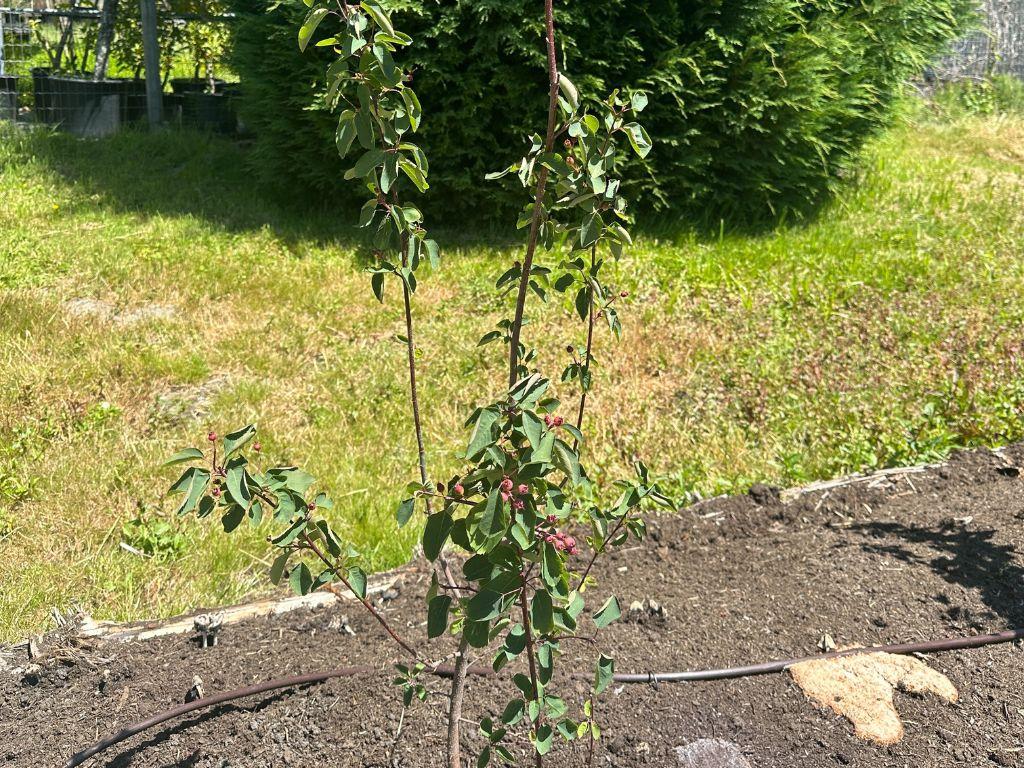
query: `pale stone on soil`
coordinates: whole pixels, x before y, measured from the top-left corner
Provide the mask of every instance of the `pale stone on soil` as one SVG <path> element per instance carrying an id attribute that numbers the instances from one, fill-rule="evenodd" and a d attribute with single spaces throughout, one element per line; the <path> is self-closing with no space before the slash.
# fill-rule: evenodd
<path id="1" fill-rule="evenodd" d="M 676 752 L 679 764 L 683 768 L 753 768 L 752 764 L 745 757 L 736 744 L 720 739 L 698 739 L 684 746 L 676 747 Z"/>
<path id="2" fill-rule="evenodd" d="M 906 692 L 919 695 L 931 693 L 952 704 L 958 700 L 958 692 L 947 677 L 913 657 L 883 653 L 872 653 L 802 662 L 789 667 L 789 672 L 808 698 L 847 718 L 853 723 L 855 736 L 884 745 L 896 743 L 903 737 L 904 728 L 893 702 L 894 691 L 898 688 Z"/>

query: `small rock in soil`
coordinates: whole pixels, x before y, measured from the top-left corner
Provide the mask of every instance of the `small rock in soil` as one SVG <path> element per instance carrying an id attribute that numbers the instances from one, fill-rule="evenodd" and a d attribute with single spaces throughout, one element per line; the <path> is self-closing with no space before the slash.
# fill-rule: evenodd
<path id="1" fill-rule="evenodd" d="M 683 746 L 677 747 L 676 752 L 678 763 L 682 768 L 754 768 L 736 744 L 722 739 L 700 739 Z"/>

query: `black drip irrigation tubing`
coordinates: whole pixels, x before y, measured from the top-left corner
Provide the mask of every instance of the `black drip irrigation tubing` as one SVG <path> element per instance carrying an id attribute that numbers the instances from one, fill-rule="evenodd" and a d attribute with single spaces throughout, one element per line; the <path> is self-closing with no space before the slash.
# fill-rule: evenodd
<path id="1" fill-rule="evenodd" d="M 745 677 L 782 672 L 789 667 L 802 662 L 873 653 L 907 654 L 951 651 L 1024 640 L 1024 627 L 985 635 L 857 648 L 737 667 L 693 671 L 654 673 L 615 673 L 612 681 L 625 684 L 710 681 Z M 368 666 L 350 666 L 322 672 L 281 678 L 208 696 L 170 709 L 128 726 L 71 757 L 64 768 L 75 768 L 106 749 L 141 732 L 170 720 L 200 709 L 212 707 L 237 699 L 284 688 L 312 684 L 335 678 L 377 673 L 379 669 Z M 452 677 L 452 666 L 437 666 L 426 669 L 428 673 L 441 677 Z M 489 676 L 494 674 L 490 667 L 470 667 L 468 673 L 477 676 Z"/>

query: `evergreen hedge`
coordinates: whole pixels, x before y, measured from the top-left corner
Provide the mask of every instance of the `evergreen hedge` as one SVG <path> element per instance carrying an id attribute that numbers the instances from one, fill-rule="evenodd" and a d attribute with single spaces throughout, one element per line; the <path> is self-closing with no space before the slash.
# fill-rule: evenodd
<path id="1" fill-rule="evenodd" d="M 652 98 L 644 119 L 658 150 L 630 167 L 631 194 L 649 208 L 671 209 L 673 214 L 715 222 L 720 218 L 743 222 L 805 210 L 823 200 L 850 168 L 865 140 L 885 124 L 904 85 L 974 21 L 972 0 L 568 0 L 557 11 L 568 74 L 584 92 L 601 93 L 612 83 L 646 89 Z M 497 185 L 485 201 L 468 195 L 484 174 L 509 165 L 508 148 L 543 124 L 546 78 L 536 2 L 524 0 L 392 0 L 402 26 L 418 43 L 407 57 L 415 63 L 415 84 L 428 117 L 418 138 L 431 158 L 434 215 L 457 217 L 491 211 L 522 202 L 522 191 Z M 338 190 L 343 167 L 333 150 L 334 119 L 317 110 L 310 87 L 323 79 L 323 63 L 314 55 L 298 53 L 293 31 L 306 6 L 294 0 L 267 12 L 274 0 L 230 0 L 239 16 L 232 64 L 245 83 L 243 116 L 256 133 L 255 168 L 261 177 L 302 190 Z"/>

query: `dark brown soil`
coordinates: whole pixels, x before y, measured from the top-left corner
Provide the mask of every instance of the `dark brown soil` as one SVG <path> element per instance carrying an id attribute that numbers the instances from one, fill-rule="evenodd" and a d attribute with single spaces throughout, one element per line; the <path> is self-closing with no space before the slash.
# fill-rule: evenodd
<path id="1" fill-rule="evenodd" d="M 948 465 L 922 473 L 813 493 L 784 505 L 771 489 L 758 488 L 749 496 L 704 502 L 673 518 L 654 519 L 647 544 L 609 557 L 600 569 L 602 589 L 614 588 L 625 605 L 648 597 L 665 606 L 666 617 L 620 621 L 600 636 L 603 647 L 615 653 L 618 671 L 666 671 L 724 666 L 813 653 L 825 631 L 840 645 L 888 643 L 987 632 L 1024 625 L 1024 481 L 1014 467 L 1024 466 L 1024 446 L 996 454 L 986 451 L 958 454 Z M 441 766 L 444 698 L 440 694 L 406 712 L 395 744 L 401 707 L 389 683 L 393 649 L 375 621 L 351 605 L 230 626 L 216 649 L 202 650 L 185 637 L 98 648 L 87 662 L 51 664 L 34 674 L 0 672 L 0 763 L 17 768 L 57 765 L 98 737 L 182 701 L 196 674 L 203 678 L 207 694 L 284 675 L 352 664 L 373 664 L 381 673 L 252 698 L 161 726 L 121 744 L 93 762 L 99 766 L 387 766 L 392 745 L 394 765 Z M 1017 643 L 931 656 L 928 662 L 951 678 L 962 696 L 955 706 L 898 693 L 896 702 L 906 724 L 906 737 L 893 747 L 879 748 L 853 738 L 851 724 L 809 704 L 787 674 L 696 684 L 633 685 L 609 690 L 600 707 L 605 730 L 593 763 L 598 766 L 675 765 L 674 748 L 697 738 L 718 737 L 734 741 L 760 768 L 1024 766 L 1024 650 Z M 424 640 L 421 574 L 411 569 L 398 596 L 385 605 L 388 616 L 433 657 L 444 655 L 450 644 Z M 471 680 L 466 716 L 475 720 L 503 704 L 509 692 L 501 681 Z M 596 650 L 581 644 L 561 661 L 562 670 L 590 669 Z M 552 765 L 586 765 L 584 751 L 559 744 Z M 474 754 L 482 740 L 468 724 L 465 745 Z M 337 630 L 339 614 L 346 613 L 356 636 Z M 577 684 L 566 682 L 563 689 L 570 700 Z"/>

